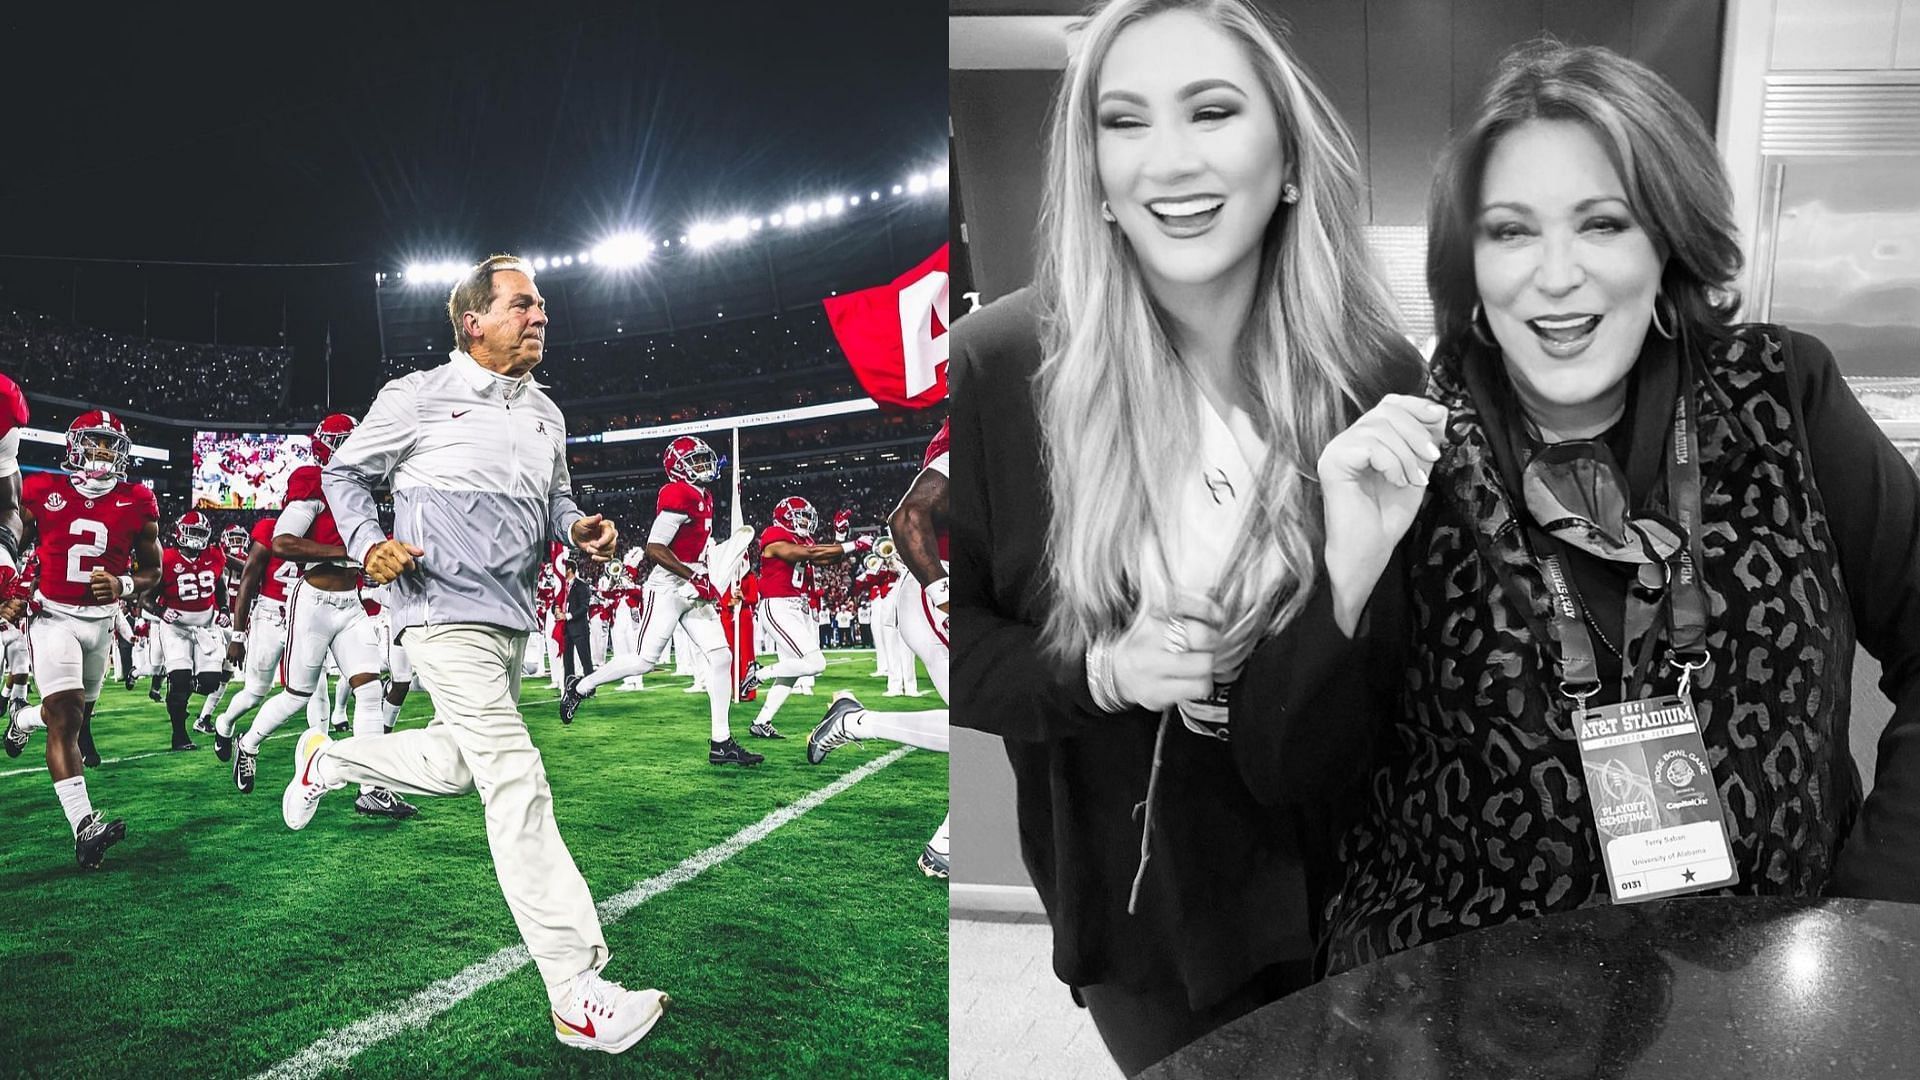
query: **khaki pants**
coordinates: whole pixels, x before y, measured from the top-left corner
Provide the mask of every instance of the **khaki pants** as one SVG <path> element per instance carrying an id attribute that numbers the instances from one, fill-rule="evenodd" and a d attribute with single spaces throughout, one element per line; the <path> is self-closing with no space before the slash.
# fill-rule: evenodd
<path id="1" fill-rule="evenodd" d="M 324 767 L 331 780 L 382 786 L 408 793 L 441 796 L 479 791 L 497 879 L 522 936 L 545 981 L 554 1007 L 562 1008 L 576 974 L 604 967 L 609 955 L 589 890 L 558 830 L 542 760 L 516 707 L 527 635 L 476 623 L 412 627 L 403 632 L 403 643 L 413 665 L 435 689 L 435 717 L 427 728 L 403 730 L 377 738 L 341 740 L 328 751 Z"/>

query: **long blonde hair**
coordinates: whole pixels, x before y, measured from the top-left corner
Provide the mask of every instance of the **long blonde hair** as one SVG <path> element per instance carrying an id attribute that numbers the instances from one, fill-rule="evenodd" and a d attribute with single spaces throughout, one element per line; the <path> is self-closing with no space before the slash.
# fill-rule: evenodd
<path id="1" fill-rule="evenodd" d="M 1045 359 L 1035 381 L 1052 510 L 1046 553 L 1052 598 L 1042 638 L 1048 651 L 1060 659 L 1079 655 L 1093 640 L 1127 627 L 1138 611 L 1170 600 L 1174 556 L 1167 546 L 1179 500 L 1178 466 L 1199 442 L 1199 390 L 1172 346 L 1165 319 L 1148 294 L 1134 253 L 1120 230 L 1103 222 L 1095 149 L 1097 74 L 1116 36 L 1133 23 L 1172 9 L 1193 11 L 1242 44 L 1279 116 L 1286 159 L 1294 164 L 1301 200 L 1279 208 L 1264 237 L 1254 301 L 1237 350 L 1233 379 L 1255 406 L 1250 419 L 1270 450 L 1217 597 L 1232 624 L 1223 652 L 1283 627 L 1302 609 L 1314 583 L 1317 550 L 1324 536 L 1314 464 L 1326 443 L 1383 394 L 1413 378 L 1403 365 L 1415 363 L 1360 230 L 1359 160 L 1351 137 L 1328 100 L 1302 69 L 1275 26 L 1245 0 L 1114 0 L 1090 16 L 1053 108 L 1038 280 Z"/>

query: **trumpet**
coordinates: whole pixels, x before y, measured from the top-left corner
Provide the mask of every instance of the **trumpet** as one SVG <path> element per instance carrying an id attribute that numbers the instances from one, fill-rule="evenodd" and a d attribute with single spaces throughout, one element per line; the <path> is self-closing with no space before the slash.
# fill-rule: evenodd
<path id="1" fill-rule="evenodd" d="M 885 563 L 885 559 L 876 550 L 867 554 L 862 562 L 863 570 L 866 574 L 873 574 L 879 572 Z"/>
<path id="2" fill-rule="evenodd" d="M 873 553 L 882 559 L 892 558 L 896 553 L 897 547 L 891 536 L 884 536 L 876 543 Z"/>

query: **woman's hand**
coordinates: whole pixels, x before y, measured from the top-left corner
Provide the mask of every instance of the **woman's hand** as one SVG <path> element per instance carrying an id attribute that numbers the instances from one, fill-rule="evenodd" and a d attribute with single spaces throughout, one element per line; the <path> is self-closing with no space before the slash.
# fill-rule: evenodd
<path id="1" fill-rule="evenodd" d="M 1373 589 L 1400 539 L 1411 525 L 1425 497 L 1430 470 L 1439 457 L 1447 412 L 1444 406 L 1419 396 L 1389 395 L 1326 446 L 1318 462 L 1326 526 L 1325 558 L 1337 623 L 1351 637 Z"/>
<path id="2" fill-rule="evenodd" d="M 1219 647 L 1224 613 L 1217 602 L 1205 596 L 1183 595 L 1176 600 L 1172 609 L 1142 613 L 1113 646 L 1112 657 L 1115 690 L 1125 702 L 1156 712 L 1183 701 L 1203 699 L 1212 694 L 1215 650 Z"/>

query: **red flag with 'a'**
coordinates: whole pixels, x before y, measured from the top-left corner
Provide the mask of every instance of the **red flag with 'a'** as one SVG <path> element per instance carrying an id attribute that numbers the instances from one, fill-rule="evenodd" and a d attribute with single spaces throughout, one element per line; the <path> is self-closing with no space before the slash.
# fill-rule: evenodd
<path id="1" fill-rule="evenodd" d="M 949 290 L 948 246 L 943 244 L 932 256 L 890 283 L 823 300 L 832 328 L 862 387 L 877 402 L 910 408 L 927 408 L 943 402 L 947 396 L 948 343 L 947 336 Z"/>

